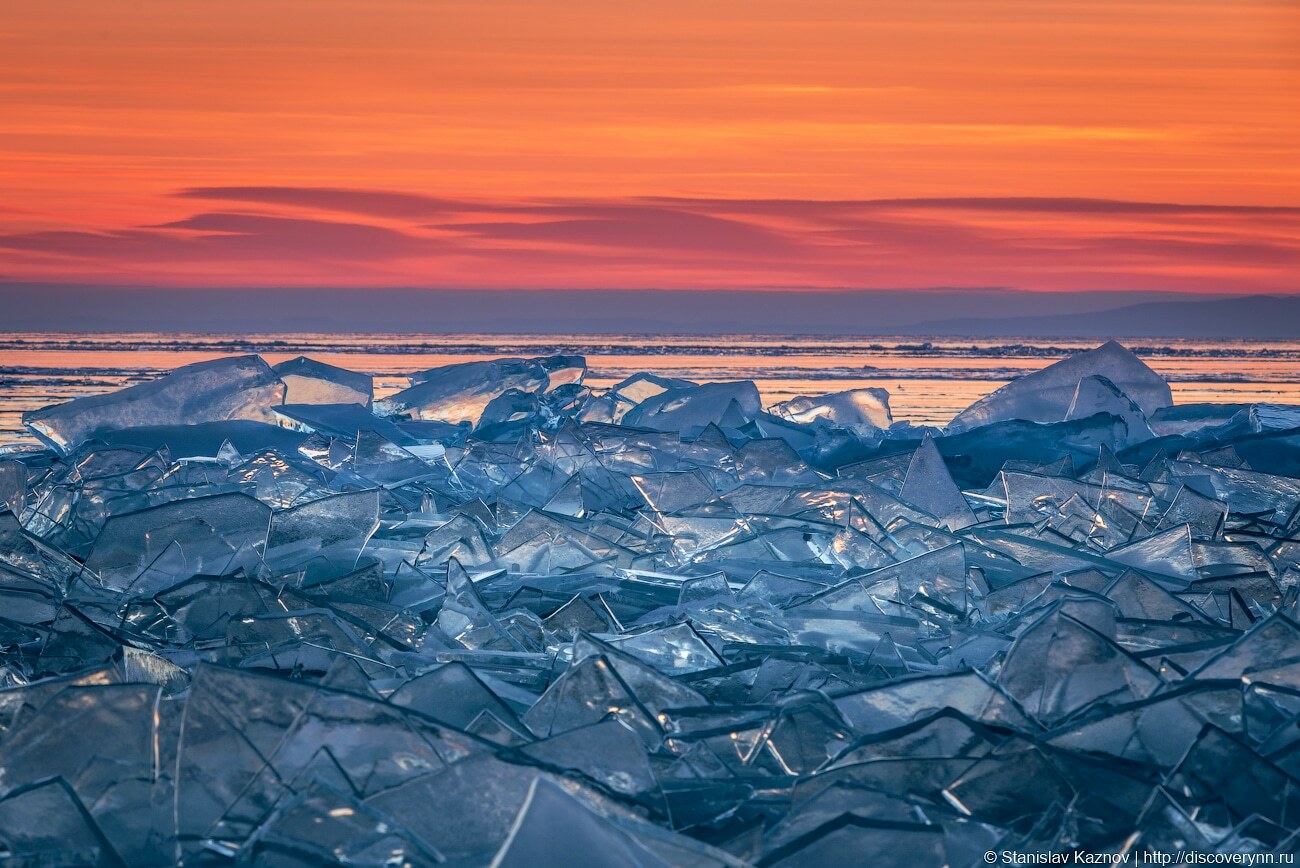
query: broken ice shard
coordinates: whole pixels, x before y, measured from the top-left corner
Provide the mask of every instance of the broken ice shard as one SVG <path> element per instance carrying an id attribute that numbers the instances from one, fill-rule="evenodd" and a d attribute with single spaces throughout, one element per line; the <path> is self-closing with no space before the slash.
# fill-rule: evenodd
<path id="1" fill-rule="evenodd" d="M 411 387 L 376 403 L 376 413 L 387 416 L 401 415 L 416 419 L 449 422 L 477 422 L 488 402 L 513 388 L 527 393 L 548 391 L 568 383 L 581 382 L 586 370 L 585 360 L 580 356 L 552 356 L 530 359 L 503 359 L 455 364 L 428 370 L 411 375 Z"/>
<path id="2" fill-rule="evenodd" d="M 643 400 L 623 416 L 623 423 L 630 426 L 651 428 L 662 431 L 675 431 L 687 436 L 697 434 L 710 425 L 726 428 L 738 428 L 754 418 L 763 410 L 757 388 L 750 382 L 734 383 L 712 383 L 668 388 Z"/>
<path id="3" fill-rule="evenodd" d="M 1171 393 L 1167 383 L 1127 349 L 1111 340 L 1098 348 L 1069 357 L 1040 370 L 1019 378 L 978 401 L 955 417 L 947 429 L 954 433 L 990 423 L 1016 419 L 1035 422 L 1055 422 L 1067 419 L 1079 393 L 1080 381 L 1090 377 L 1103 378 L 1118 396 L 1127 396 L 1143 414 L 1149 415 L 1172 404 Z M 1078 410 L 1097 399 L 1085 397 Z M 1098 383 L 1084 388 L 1086 392 L 1096 392 Z"/>
<path id="4" fill-rule="evenodd" d="M 0 834 L 5 861 L 33 865 L 780 865 L 839 864 L 976 865 L 993 854 L 1158 853 L 1190 848 L 1220 858 L 1293 854 L 1300 839 L 1300 409 L 1268 405 L 1168 407 L 1168 387 L 1126 350 L 1113 343 L 1027 376 L 973 405 L 946 431 L 890 426 L 887 396 L 860 391 L 765 406 L 754 383 L 704 383 L 639 373 L 608 389 L 589 388 L 577 357 L 478 362 L 415 374 L 410 389 L 369 409 L 369 377 L 301 359 L 271 369 L 252 357 L 206 363 L 130 389 L 35 412 L 28 423 L 55 448 L 17 452 L 0 462 Z"/>
<path id="5" fill-rule="evenodd" d="M 908 464 L 899 496 L 903 500 L 925 510 L 943 521 L 949 529 L 957 530 L 975 523 L 976 519 L 969 504 L 955 484 L 930 435 L 926 434 Z"/>
<path id="6" fill-rule="evenodd" d="M 274 365 L 273 369 L 286 386 L 285 404 L 359 404 L 369 408 L 373 397 L 373 382 L 370 376 L 323 363 L 303 356 Z"/>
<path id="7" fill-rule="evenodd" d="M 135 427 L 240 420 L 272 422 L 271 408 L 284 402 L 285 385 L 259 356 L 241 356 L 218 359 L 182 367 L 160 378 L 129 387 L 118 392 L 81 398 L 24 414 L 24 422 L 32 432 L 56 449 L 65 450 L 84 442 L 99 432 Z"/>
<path id="8" fill-rule="evenodd" d="M 888 428 L 893 422 L 889 406 L 889 396 L 887 390 L 876 388 L 862 388 L 815 397 L 801 396 L 773 405 L 772 412 L 776 415 L 793 422 L 806 423 L 819 419 L 835 425 L 844 427 L 858 425 Z"/>

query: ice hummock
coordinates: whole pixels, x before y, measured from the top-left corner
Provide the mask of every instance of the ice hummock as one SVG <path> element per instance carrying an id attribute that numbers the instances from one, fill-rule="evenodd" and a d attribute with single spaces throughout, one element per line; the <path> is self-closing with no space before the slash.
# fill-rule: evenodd
<path id="1" fill-rule="evenodd" d="M 954 433 L 1000 421 L 1017 420 L 1048 423 L 1067 420 L 1075 406 L 1082 380 L 1098 378 L 1084 386 L 1084 398 L 1075 415 L 1081 415 L 1083 408 L 1098 401 L 1098 392 L 1108 389 L 1114 392 L 1116 404 L 1124 397 L 1132 402 L 1140 413 L 1148 416 L 1172 404 L 1171 392 L 1167 383 L 1126 348 L 1113 340 L 1094 349 L 1074 355 L 1015 380 L 976 402 L 956 416 L 947 428 Z"/>
<path id="2" fill-rule="evenodd" d="M 286 385 L 286 393 L 284 403 L 304 405 L 323 404 L 359 404 L 368 408 L 371 404 L 373 396 L 373 377 L 304 357 L 300 356 L 273 366 L 273 370 Z"/>
<path id="3" fill-rule="evenodd" d="M 762 412 L 761 400 L 757 389 L 752 382 L 742 381 L 733 383 L 723 382 L 671 387 L 645 398 L 623 416 L 622 423 L 632 427 L 644 427 L 662 431 L 672 431 L 694 436 L 710 426 L 722 428 L 739 428 L 752 421 Z"/>
<path id="4" fill-rule="evenodd" d="M 1295 853 L 1300 779 L 1300 410 L 1273 405 L 1169 407 L 1167 388 L 1123 348 L 1108 345 L 1019 380 L 971 407 L 946 432 L 888 424 L 887 396 L 825 397 L 765 408 L 753 383 L 696 383 L 644 374 L 602 391 L 577 383 L 583 365 L 569 357 L 491 362 L 415 375 L 417 394 L 367 410 L 363 377 L 304 359 L 272 370 L 254 356 L 203 363 L 129 390 L 36 411 L 28 423 L 54 447 L 0 460 L 0 837 L 5 861 L 37 865 L 789 865 L 857 863 L 973 865 L 1002 852 L 1048 854 L 1195 851 L 1223 858 Z"/>
<path id="5" fill-rule="evenodd" d="M 568 383 L 580 383 L 587 369 L 583 357 L 558 355 L 528 359 L 513 358 L 460 363 L 426 370 L 411 375 L 409 388 L 376 403 L 376 412 L 382 415 L 448 422 L 477 421 L 490 401 L 513 389 L 525 393 L 546 392 Z"/>
<path id="6" fill-rule="evenodd" d="M 182 367 L 160 378 L 107 394 L 84 397 L 24 414 L 24 423 L 33 434 L 58 449 L 72 448 L 102 432 L 135 427 L 240 420 L 272 422 L 272 407 L 284 402 L 286 385 L 258 355 L 221 358 Z"/>
<path id="7" fill-rule="evenodd" d="M 799 423 L 807 423 L 820 419 L 832 425 L 846 427 L 855 425 L 888 428 L 893 422 L 889 404 L 889 395 L 886 390 L 878 388 L 862 388 L 813 397 L 801 396 L 773 405 L 772 412 L 783 419 Z"/>

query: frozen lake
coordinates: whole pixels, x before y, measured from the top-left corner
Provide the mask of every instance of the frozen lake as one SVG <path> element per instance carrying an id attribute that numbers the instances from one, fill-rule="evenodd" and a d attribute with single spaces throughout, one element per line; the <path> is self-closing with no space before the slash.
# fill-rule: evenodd
<path id="1" fill-rule="evenodd" d="M 9 352 L 96 361 L 98 366 L 13 367 L 35 381 L 102 389 L 116 377 L 151 376 L 156 362 L 231 353 L 110 394 L 48 407 L 28 416 L 50 448 L 0 448 L 0 840 L 23 864 L 557 866 L 555 840 L 572 841 L 581 866 L 737 868 L 860 864 L 862 854 L 905 853 L 888 866 L 988 865 L 1004 853 L 1158 853 L 1170 848 L 1264 865 L 1299 850 L 1300 407 L 1173 406 L 1168 382 L 1260 389 L 1294 362 L 1290 347 L 1147 347 L 1161 374 L 1113 341 L 1032 372 L 962 410 L 944 431 L 890 424 L 875 393 L 764 410 L 752 383 L 683 384 L 637 376 L 601 395 L 573 385 L 586 365 L 568 355 L 418 372 L 415 386 L 373 402 L 371 377 L 301 359 L 272 368 L 248 352 L 307 352 L 368 369 L 579 348 L 594 359 L 598 386 L 636 363 L 701 379 L 756 376 L 772 397 L 878 381 L 910 399 L 925 382 L 947 402 L 1061 353 L 1053 346 L 645 341 L 570 345 L 391 338 L 338 346 L 303 336 L 288 340 L 191 340 L 12 343 Z"/>
<path id="2" fill-rule="evenodd" d="M 1105 340 L 1034 340 L 1012 337 L 992 339 L 639 335 L 610 336 L 370 334 L 366 335 L 305 334 L 223 335 L 138 333 L 68 334 L 11 333 L 0 336 L 0 443 L 22 438 L 21 412 L 83 395 L 109 391 L 159 375 L 178 366 L 231 354 L 259 353 L 272 364 L 303 354 L 334 365 L 376 375 L 376 397 L 384 397 L 406 387 L 405 373 L 451 363 L 500 357 L 572 353 L 586 355 L 591 370 L 585 383 L 602 389 L 640 370 L 699 381 L 754 379 L 766 403 L 866 386 L 889 390 L 894 419 L 942 425 L 961 409 L 1011 379 Z M 1124 343 L 1171 383 L 1175 403 L 1300 403 L 1300 341 L 1271 342 L 1138 339 Z"/>

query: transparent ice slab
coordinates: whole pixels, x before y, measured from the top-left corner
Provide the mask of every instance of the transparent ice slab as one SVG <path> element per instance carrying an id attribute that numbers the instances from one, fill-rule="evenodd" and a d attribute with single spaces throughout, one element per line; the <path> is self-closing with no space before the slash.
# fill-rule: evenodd
<path id="1" fill-rule="evenodd" d="M 1128 397 L 1146 416 L 1172 404 L 1170 389 L 1166 382 L 1128 350 L 1113 340 L 1095 349 L 1074 355 L 1013 381 L 977 402 L 957 415 L 949 425 L 949 432 L 958 432 L 994 422 L 1015 419 L 1038 422 L 1053 422 L 1066 420 L 1078 392 L 1080 381 L 1089 377 L 1102 377 L 1121 394 Z M 1084 389 L 1095 394 L 1096 385 Z"/>
<path id="2" fill-rule="evenodd" d="M 382 416 L 404 416 L 415 419 L 449 422 L 477 422 L 490 401 L 511 389 L 527 392 L 544 392 L 568 383 L 581 382 L 586 370 L 585 360 L 579 356 L 552 356 L 530 359 L 501 359 L 490 361 L 461 363 L 420 372 L 411 376 L 411 387 L 375 403 L 375 411 Z"/>
<path id="3" fill-rule="evenodd" d="M 237 420 L 273 422 L 272 408 L 285 402 L 285 384 L 259 356 L 251 355 L 218 359 L 182 367 L 162 377 L 112 393 L 81 398 L 24 414 L 24 422 L 34 434 L 58 450 L 66 450 L 86 441 L 100 431 L 135 427 Z"/>

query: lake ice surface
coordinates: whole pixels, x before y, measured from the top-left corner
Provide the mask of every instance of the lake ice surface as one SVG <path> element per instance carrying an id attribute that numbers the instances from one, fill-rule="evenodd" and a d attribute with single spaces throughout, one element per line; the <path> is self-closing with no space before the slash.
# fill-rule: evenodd
<path id="1" fill-rule="evenodd" d="M 1111 343 L 1060 362 L 1029 349 L 1014 363 L 1036 371 L 951 410 L 952 426 L 920 427 L 889 396 L 852 379 L 785 395 L 730 377 L 707 383 L 681 367 L 599 380 L 581 358 L 439 358 L 370 380 L 319 352 L 315 361 L 194 351 L 204 359 L 126 389 L 27 411 L 30 444 L 0 453 L 0 855 L 18 865 L 842 865 L 976 865 L 999 853 L 1295 854 L 1300 840 L 1300 407 L 1284 401 L 1187 402 L 1138 357 Z M 1012 364 L 993 350 L 961 364 Z"/>

